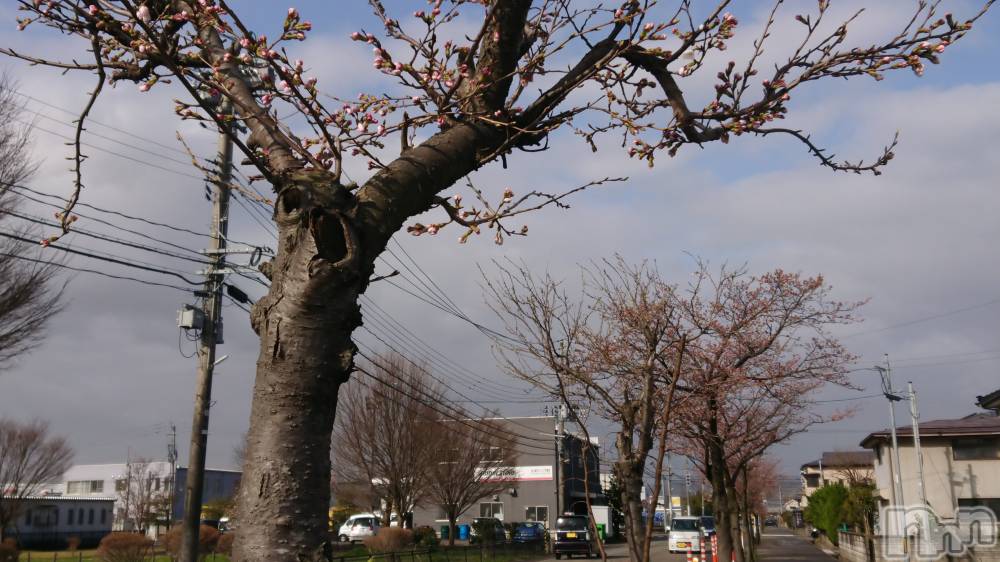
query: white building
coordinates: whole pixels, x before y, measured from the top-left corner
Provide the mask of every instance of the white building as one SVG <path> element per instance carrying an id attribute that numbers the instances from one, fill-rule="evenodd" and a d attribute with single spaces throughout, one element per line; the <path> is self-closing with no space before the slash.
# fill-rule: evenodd
<path id="1" fill-rule="evenodd" d="M 35 548 L 65 548 L 72 537 L 79 541 L 79 546 L 87 548 L 96 546 L 102 538 L 112 530 L 114 497 L 99 496 L 81 497 L 68 497 L 49 492 L 26 497 L 20 501 L 19 515 L 16 522 L 4 532 L 4 536 L 15 536 L 22 547 Z"/>
<path id="2" fill-rule="evenodd" d="M 156 520 L 156 524 L 146 525 L 147 532 L 154 537 L 171 523 L 183 519 L 184 491 L 187 468 L 179 467 L 173 472 L 171 463 L 164 461 L 83 465 L 73 465 L 63 476 L 63 482 L 56 488 L 69 498 L 88 498 L 109 497 L 114 500 L 113 530 L 134 530 L 144 525 L 137 521 L 137 510 L 141 502 L 153 503 L 151 514 Z M 201 503 L 233 497 L 241 476 L 240 471 L 206 469 Z"/>
<path id="3" fill-rule="evenodd" d="M 982 506 L 991 508 L 1000 516 L 1000 417 L 993 411 L 987 413 L 977 413 L 962 418 L 927 421 L 919 424 L 920 438 L 923 461 L 923 493 L 927 504 L 944 520 L 954 520 L 958 508 Z M 912 428 L 908 426 L 897 427 L 902 488 L 902 498 L 897 498 L 893 486 L 896 461 L 891 450 L 890 433 L 888 429 L 870 433 L 860 445 L 875 452 L 874 474 L 877 490 L 882 505 L 895 504 L 909 506 L 920 504 L 920 491 Z M 986 407 L 986 401 L 981 396 L 979 404 Z"/>

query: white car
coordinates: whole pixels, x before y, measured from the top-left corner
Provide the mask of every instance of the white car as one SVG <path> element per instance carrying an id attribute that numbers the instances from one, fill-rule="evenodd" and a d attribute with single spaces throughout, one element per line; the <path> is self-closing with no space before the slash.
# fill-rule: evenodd
<path id="1" fill-rule="evenodd" d="M 360 541 L 367 537 L 374 536 L 380 527 L 380 521 L 378 517 L 373 514 L 368 513 L 366 514 L 359 514 L 350 516 L 346 522 L 339 528 L 338 535 L 339 542 L 351 542 Z"/>
<path id="2" fill-rule="evenodd" d="M 701 521 L 699 517 L 674 517 L 670 526 L 669 533 L 668 548 L 670 552 L 676 552 L 699 551 L 702 537 L 702 532 Z"/>

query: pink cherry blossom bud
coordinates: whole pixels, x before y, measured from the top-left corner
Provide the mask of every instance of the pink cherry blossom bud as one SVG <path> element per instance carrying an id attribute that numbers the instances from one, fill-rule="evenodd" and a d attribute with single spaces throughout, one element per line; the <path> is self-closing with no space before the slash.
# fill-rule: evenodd
<path id="1" fill-rule="evenodd" d="M 935 52 L 940 53 L 944 52 L 946 47 L 945 44 L 940 44 L 936 46 L 935 45 L 934 50 Z"/>
<path id="2" fill-rule="evenodd" d="M 435 16 L 439 15 L 441 11 L 440 8 L 436 7 L 431 12 L 433 16 Z"/>
<path id="3" fill-rule="evenodd" d="M 151 87 L 149 83 L 147 82 L 143 82 L 145 83 L 140 84 L 139 89 L 141 92 L 145 92 L 149 91 L 150 87 Z"/>
<path id="4" fill-rule="evenodd" d="M 459 194 L 457 194 L 453 196 L 453 199 L 456 205 L 460 204 L 462 199 L 462 196 Z"/>
<path id="5" fill-rule="evenodd" d="M 421 99 L 419 96 L 412 96 L 410 100 L 414 103 L 419 103 Z"/>
<path id="6" fill-rule="evenodd" d="M 293 18 L 297 18 L 299 15 L 297 9 L 293 7 L 292 7 L 288 9 L 288 17 Z"/>
<path id="7" fill-rule="evenodd" d="M 273 95 L 268 93 L 269 94 L 265 94 L 261 97 L 261 101 L 263 105 L 270 105 L 273 99 Z"/>
<path id="8" fill-rule="evenodd" d="M 95 5 L 89 5 L 88 7 L 88 11 L 91 16 L 96 16 L 98 12 L 99 11 L 97 6 Z"/>
<path id="9" fill-rule="evenodd" d="M 448 88 L 452 88 L 454 85 L 455 84 L 454 81 L 450 80 L 446 80 L 445 82 L 445 86 Z"/>
<path id="10" fill-rule="evenodd" d="M 136 14 L 138 19 L 144 23 L 148 24 L 151 20 L 151 14 L 149 9 L 146 5 L 142 5 L 137 9 Z"/>
<path id="11" fill-rule="evenodd" d="M 240 39 L 239 43 L 241 47 L 246 49 L 250 47 L 251 46 L 251 42 L 249 38 L 245 37 L 244 37 Z"/>
<path id="12" fill-rule="evenodd" d="M 427 229 L 427 233 L 431 235 L 435 235 L 439 232 L 439 227 L 436 225 L 429 225 Z"/>
<path id="13" fill-rule="evenodd" d="M 287 81 L 283 80 L 279 83 L 279 85 L 280 89 L 286 93 L 290 93 L 292 90 L 291 86 Z"/>
<path id="14" fill-rule="evenodd" d="M 514 194 L 511 188 L 510 189 L 509 187 L 504 190 L 503 195 L 504 198 L 509 200 L 509 199 L 513 198 Z"/>
<path id="15" fill-rule="evenodd" d="M 357 41 L 361 40 L 363 38 L 362 37 L 361 33 L 357 32 L 352 32 L 350 36 L 352 40 Z"/>
<path id="16" fill-rule="evenodd" d="M 644 31 L 649 32 L 653 30 L 655 26 L 654 25 L 653 23 L 646 23 L 644 26 Z"/>
<path id="17" fill-rule="evenodd" d="M 386 130 L 386 128 L 384 124 L 380 124 L 377 129 L 377 134 L 380 136 L 385 134 Z"/>
<path id="18" fill-rule="evenodd" d="M 420 10 L 413 12 L 414 17 L 418 18 L 422 18 L 425 16 L 425 12 L 421 10 Z"/>
<path id="19" fill-rule="evenodd" d="M 527 225 L 523 225 L 520 232 L 522 233 L 520 234 L 527 234 L 528 232 L 528 227 Z"/>
<path id="20" fill-rule="evenodd" d="M 439 116 L 436 120 L 436 123 L 440 126 L 444 126 L 445 122 L 445 118 L 443 116 Z"/>
<path id="21" fill-rule="evenodd" d="M 358 123 L 357 128 L 356 128 L 358 132 L 362 132 L 366 131 L 367 127 L 367 123 L 363 121 L 362 121 Z"/>

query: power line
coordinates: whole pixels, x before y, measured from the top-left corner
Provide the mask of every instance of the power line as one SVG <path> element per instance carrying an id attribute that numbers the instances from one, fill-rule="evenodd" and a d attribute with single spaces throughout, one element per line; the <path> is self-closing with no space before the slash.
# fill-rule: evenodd
<path id="1" fill-rule="evenodd" d="M 48 247 L 68 253 L 80 255 L 91 258 L 141 270 L 173 276 L 191 285 L 200 285 L 202 284 L 190 280 L 178 273 L 164 269 L 137 264 L 113 257 L 102 256 L 91 252 L 54 244 L 50 244 Z M 0 231 L 0 236 L 32 245 L 36 245 L 36 241 L 3 231 Z"/>
<path id="2" fill-rule="evenodd" d="M 394 332 L 411 342 L 416 342 L 416 347 L 426 349 L 430 354 L 441 358 L 444 362 L 438 362 L 442 368 L 452 373 L 457 377 L 463 380 L 471 380 L 474 386 L 480 383 L 469 369 L 462 366 L 420 338 L 371 299 L 363 295 L 362 303 L 369 307 L 368 312 L 374 316 L 376 320 L 383 318 L 389 323 Z M 511 392 L 524 393 L 524 389 L 500 383 L 490 383 L 490 386 L 495 386 L 502 392 Z"/>
<path id="3" fill-rule="evenodd" d="M 120 153 L 113 150 L 86 142 L 81 142 L 80 145 L 114 156 L 137 163 L 177 175 L 202 181 L 203 177 L 176 170 L 138 158 Z M 57 137 L 62 138 L 70 142 L 76 142 L 73 137 L 34 124 L 28 123 L 18 119 L 14 119 L 14 121 Z"/>
<path id="4" fill-rule="evenodd" d="M 135 134 L 123 129 L 95 120 L 92 118 L 88 118 L 86 123 L 97 125 L 123 134 L 135 139 L 150 143 L 157 146 L 180 154 L 187 155 L 185 151 L 179 149 L 173 146 L 163 143 Z M 18 90 L 14 89 L 13 93 L 40 104 L 63 112 L 72 116 L 77 117 L 79 113 L 27 94 Z"/>
<path id="5" fill-rule="evenodd" d="M 420 370 L 439 383 L 447 387 L 445 382 L 438 378 L 426 368 L 414 362 L 377 335 L 371 334 L 377 339 L 416 368 Z M 465 395 L 452 388 L 451 391 L 463 398 L 481 407 L 487 413 L 489 409 L 474 401 Z M 497 414 L 498 417 L 512 424 L 521 426 L 533 431 L 535 429 Z M 536 438 L 530 438 L 536 441 L 544 441 L 544 440 Z M 367 328 L 363 327 L 367 332 Z"/>
<path id="6" fill-rule="evenodd" d="M 355 366 L 356 370 L 364 374 L 386 386 L 395 390 L 412 399 L 416 400 L 429 408 L 436 413 L 452 421 L 463 424 L 472 429 L 479 432 L 496 437 L 502 437 L 502 435 L 485 429 L 481 425 L 478 427 L 472 425 L 466 420 L 447 413 L 436 408 L 422 399 L 406 392 L 397 385 L 390 383 L 384 379 L 378 377 L 359 366 Z M 507 431 L 506 434 L 515 444 L 528 448 L 536 450 L 541 450 L 547 453 L 551 452 L 551 448 L 524 443 L 517 439 L 518 435 L 512 432 Z M 361 352 L 361 355 L 374 365 L 387 374 L 396 378 L 405 384 L 406 380 L 392 373 L 391 369 L 387 369 L 376 361 Z"/>
<path id="7" fill-rule="evenodd" d="M 211 263 L 206 260 L 182 255 L 168 250 L 157 248 L 139 243 L 129 241 L 80 228 L 74 228 L 69 232 L 128 247 L 200 264 L 206 264 Z M 35 224 L 58 228 L 60 227 L 59 223 L 39 217 L 8 210 L 9 211 L 0 211 L 0 215 L 6 214 Z"/>
<path id="8" fill-rule="evenodd" d="M 135 278 L 127 276 L 122 276 L 108 273 L 103 271 L 66 265 L 62 263 L 31 258 L 17 254 L 7 253 L 0 253 L 1 255 L 34 263 L 40 264 L 49 265 L 74 271 L 99 275 L 105 277 L 120 280 L 125 280 L 139 283 L 144 285 L 169 288 L 187 293 L 191 293 L 191 289 L 163 283 Z"/>
<path id="9" fill-rule="evenodd" d="M 103 213 L 109 214 L 144 223 L 151 226 L 167 228 L 174 231 L 208 238 L 210 235 L 185 228 L 155 221 L 147 218 L 131 215 L 118 211 L 100 207 L 83 202 L 78 202 L 76 206 L 87 208 Z M 29 192 L 39 196 L 59 200 L 65 204 L 68 200 L 60 196 L 44 192 L 19 184 L 6 184 L 7 187 Z M 125 229 L 117 225 L 74 211 L 77 215 L 94 220 L 121 230 L 163 243 L 170 245 L 170 243 L 158 240 L 145 234 Z M 47 202 L 22 194 L 21 196 L 40 204 L 62 209 L 62 205 Z"/>
<path id="10" fill-rule="evenodd" d="M 992 306 L 1000 303 L 1000 298 L 996 298 L 977 304 L 933 315 L 910 320 L 880 328 L 858 332 L 840 337 L 844 339 L 892 330 L 951 316 L 989 306 Z"/>

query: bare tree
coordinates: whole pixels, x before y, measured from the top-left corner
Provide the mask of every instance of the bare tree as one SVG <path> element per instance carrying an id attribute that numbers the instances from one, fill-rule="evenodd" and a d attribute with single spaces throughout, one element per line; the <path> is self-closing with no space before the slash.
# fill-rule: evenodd
<path id="1" fill-rule="evenodd" d="M 459 517 L 482 499 L 506 491 L 516 485 L 516 468 L 518 456 L 513 435 L 497 420 L 474 420 L 460 420 L 440 421 L 435 433 L 438 439 L 435 445 L 435 462 L 430 466 L 428 499 L 440 507 L 449 523 L 449 545 L 453 545 L 456 537 L 456 524 Z"/>
<path id="2" fill-rule="evenodd" d="M 37 239 L 37 233 L 28 226 L 11 224 L 11 218 L 18 216 L 19 201 L 14 189 L 29 179 L 36 167 L 30 156 L 30 128 L 22 125 L 19 118 L 22 106 L 15 94 L 13 85 L 6 76 L 0 76 L 0 223 L 6 234 L 13 236 L 0 239 L 0 368 L 8 366 L 12 360 L 38 346 L 52 317 L 62 309 L 62 286 L 56 279 L 56 266 L 41 257 L 37 249 L 23 240 Z"/>
<path id="3" fill-rule="evenodd" d="M 128 459 L 125 474 L 116 483 L 116 492 L 123 498 L 125 507 L 123 524 L 126 530 L 138 530 L 143 532 L 167 519 L 167 513 L 162 510 L 170 505 L 171 492 L 168 487 L 172 486 L 172 476 L 159 470 L 160 465 L 145 458 Z"/>
<path id="4" fill-rule="evenodd" d="M 254 305 L 251 323 L 261 339 L 248 442 L 248 459 L 238 504 L 244 531 L 235 544 L 235 557 L 246 561 L 322 559 L 327 524 L 329 451 L 338 387 L 349 379 L 356 349 L 350 336 L 362 322 L 358 300 L 374 275 L 375 261 L 391 237 L 417 215 L 436 208 L 444 214 L 430 224 L 409 224 L 411 234 L 435 234 L 446 228 L 462 230 L 461 242 L 489 229 L 497 243 L 528 230 L 509 223 L 532 210 L 563 205 L 565 196 L 602 181 L 559 192 L 474 189 L 475 203 L 439 195 L 475 171 L 496 161 L 506 165 L 512 151 L 537 152 L 565 139 L 556 130 L 573 131 L 594 151 L 606 137 L 627 146 L 628 156 L 654 164 L 656 156 L 741 135 L 789 136 L 830 169 L 876 173 L 892 158 L 895 140 L 871 162 L 837 161 L 803 131 L 778 125 L 789 111 L 789 100 L 811 82 L 858 77 L 881 79 L 892 69 L 920 73 L 969 30 L 991 2 L 967 21 L 938 13 L 938 2 L 921 2 L 883 39 L 867 46 L 848 43 L 848 32 L 860 13 L 831 22 L 830 0 L 811 3 L 809 13 L 787 14 L 777 0 L 749 55 L 715 70 L 709 56 L 722 52 L 738 30 L 738 20 L 725 11 L 731 0 L 719 0 L 710 8 L 680 0 L 674 6 L 643 0 L 618 1 L 514 0 L 501 2 L 437 1 L 403 21 L 392 16 L 381 0 L 370 0 L 379 35 L 357 22 L 351 38 L 372 51 L 374 71 L 390 82 L 380 91 L 342 97 L 324 94 L 290 50 L 312 32 L 312 24 L 291 8 L 273 36 L 253 32 L 226 0 L 50 0 L 19 0 L 21 29 L 40 23 L 81 41 L 90 54 L 59 61 L 5 48 L 2 52 L 37 65 L 94 73 L 95 85 L 78 121 L 73 152 L 74 188 L 61 224 L 66 233 L 83 184 L 83 138 L 87 117 L 107 82 L 133 82 L 141 92 L 170 82 L 184 92 L 175 109 L 181 118 L 203 121 L 228 132 L 259 178 L 274 187 L 279 254 L 261 268 L 271 281 L 269 293 Z M 763 56 L 778 21 L 798 21 L 798 31 L 780 31 L 790 49 L 779 57 Z M 718 78 L 693 96 L 684 94 L 681 84 L 702 70 Z M 351 159 L 368 166 L 372 174 L 355 184 L 342 174 Z M 236 111 L 232 116 L 218 110 L 220 98 L 227 98 Z M 692 106 L 691 99 L 710 99 L 704 107 Z"/>
<path id="5" fill-rule="evenodd" d="M 70 466 L 74 453 L 64 438 L 49 435 L 48 423 L 36 420 L 28 423 L 22 423 L 0 417 L 0 541 L 5 530 L 14 527 L 23 508 L 25 499 L 38 493 L 43 485 L 59 481 Z"/>
<path id="6" fill-rule="evenodd" d="M 430 468 L 437 454 L 433 445 L 440 415 L 432 405 L 443 401 L 443 388 L 427 374 L 424 368 L 396 354 L 371 357 L 373 382 L 366 382 L 364 386 L 357 382 L 344 388 L 350 398 L 341 405 L 333 437 L 336 460 L 335 471 L 338 481 L 370 483 L 373 497 L 382 498 L 386 503 L 382 510 L 383 525 L 388 525 L 392 513 L 397 513 L 400 523 L 427 496 Z"/>
<path id="7" fill-rule="evenodd" d="M 673 395 L 680 377 L 680 361 L 687 337 L 679 312 L 681 305 L 674 287 L 664 282 L 651 264 L 632 266 L 619 258 L 595 265 L 585 271 L 579 296 L 571 296 L 561 282 L 548 275 L 536 278 L 525 266 L 500 267 L 499 275 L 484 274 L 489 303 L 505 324 L 507 337 L 497 340 L 501 363 L 508 372 L 531 383 L 569 405 L 580 401 L 589 405 L 593 413 L 617 425 L 615 473 L 620 484 L 631 561 L 649 560 L 650 528 L 643 519 L 641 498 L 647 459 L 658 439 L 662 445 L 657 452 L 655 486 L 660 480 Z"/>
<path id="8" fill-rule="evenodd" d="M 700 335 L 689 344 L 683 374 L 689 391 L 677 406 L 678 422 L 676 436 L 694 442 L 681 447 L 700 467 L 711 481 L 720 557 L 728 560 L 734 551 L 736 562 L 744 562 L 744 553 L 737 538 L 741 532 L 741 506 L 735 484 L 749 465 L 770 447 L 825 421 L 841 417 L 842 413 L 825 416 L 814 409 L 815 391 L 827 384 L 848 385 L 846 370 L 853 358 L 828 330 L 832 326 L 854 322 L 861 302 L 841 302 L 831 298 L 831 289 L 821 276 L 808 277 L 779 270 L 753 277 L 744 269 L 722 268 L 715 274 L 701 263 L 683 301 L 684 322 Z"/>

